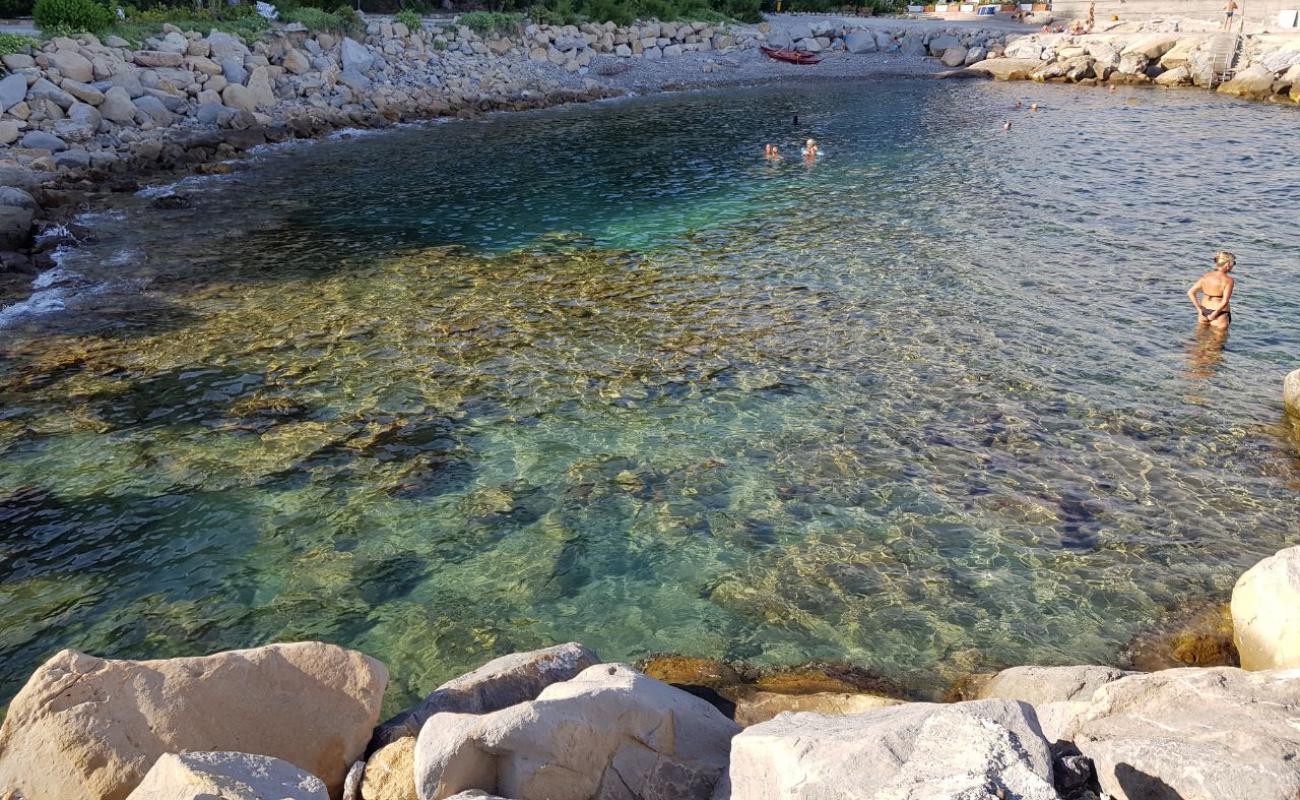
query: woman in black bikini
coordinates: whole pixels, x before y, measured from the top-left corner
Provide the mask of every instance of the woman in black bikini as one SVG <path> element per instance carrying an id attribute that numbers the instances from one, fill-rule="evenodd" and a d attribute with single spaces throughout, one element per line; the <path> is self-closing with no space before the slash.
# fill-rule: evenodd
<path id="1" fill-rule="evenodd" d="M 1220 330 L 1226 330 L 1231 322 L 1231 312 L 1229 302 L 1236 282 L 1229 274 L 1235 266 L 1235 256 L 1229 251 L 1221 251 L 1215 254 L 1215 269 L 1204 274 L 1188 291 L 1188 297 L 1196 308 L 1199 316 L 1199 324 L 1207 325 Z M 1204 296 L 1198 299 L 1198 293 Z"/>

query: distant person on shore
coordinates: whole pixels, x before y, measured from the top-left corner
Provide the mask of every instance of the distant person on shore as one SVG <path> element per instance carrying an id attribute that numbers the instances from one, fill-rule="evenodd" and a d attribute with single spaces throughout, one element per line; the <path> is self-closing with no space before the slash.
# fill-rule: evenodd
<path id="1" fill-rule="evenodd" d="M 817 158 L 823 154 L 816 140 L 809 138 L 806 142 L 801 152 L 807 161 L 814 162 Z"/>
<path id="2" fill-rule="evenodd" d="M 765 158 L 770 161 L 776 161 L 783 160 L 776 145 L 772 144 L 767 144 L 765 147 Z"/>
<path id="3" fill-rule="evenodd" d="M 1235 12 L 1239 9 L 1236 0 L 1227 0 L 1223 8 L 1225 17 L 1224 26 L 1224 30 L 1230 30 Z"/>
<path id="4" fill-rule="evenodd" d="M 1091 33 L 1095 26 L 1095 1 L 1089 4 L 1086 26 L 1087 32 Z"/>
<path id="5" fill-rule="evenodd" d="M 1198 324 L 1207 325 L 1220 330 L 1226 330 L 1231 322 L 1231 312 L 1229 302 L 1236 282 L 1229 274 L 1235 266 L 1235 255 L 1227 251 L 1220 251 L 1214 255 L 1215 269 L 1204 274 L 1188 291 L 1188 296 L 1198 312 Z"/>

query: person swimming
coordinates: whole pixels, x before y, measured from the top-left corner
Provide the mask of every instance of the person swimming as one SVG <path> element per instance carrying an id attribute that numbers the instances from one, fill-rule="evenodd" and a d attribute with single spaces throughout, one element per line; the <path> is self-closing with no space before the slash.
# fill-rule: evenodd
<path id="1" fill-rule="evenodd" d="M 800 152 L 807 160 L 812 161 L 818 157 L 824 155 L 815 139 L 809 138 Z"/>
<path id="2" fill-rule="evenodd" d="M 1009 120 L 1005 120 L 1002 127 L 1004 131 L 1010 131 L 1012 128 L 1012 122 Z"/>
<path id="3" fill-rule="evenodd" d="M 1030 109 L 1028 109 L 1032 112 L 1037 112 L 1039 109 L 1037 103 L 1031 103 Z"/>
<path id="4" fill-rule="evenodd" d="M 1014 107 L 1016 109 L 1021 109 L 1023 108 L 1023 104 L 1021 100 L 1017 100 Z"/>
<path id="5" fill-rule="evenodd" d="M 765 147 L 765 158 L 770 161 L 775 161 L 783 159 L 777 146 L 773 144 L 767 144 Z"/>
<path id="6" fill-rule="evenodd" d="M 1236 259 L 1234 254 L 1228 251 L 1218 251 L 1214 258 L 1215 269 L 1204 274 L 1188 291 L 1188 297 L 1197 309 L 1199 325 L 1207 325 L 1219 330 L 1226 330 L 1231 323 L 1231 312 L 1229 304 L 1236 282 L 1229 274 L 1235 266 Z M 1198 300 L 1198 293 L 1203 296 Z"/>

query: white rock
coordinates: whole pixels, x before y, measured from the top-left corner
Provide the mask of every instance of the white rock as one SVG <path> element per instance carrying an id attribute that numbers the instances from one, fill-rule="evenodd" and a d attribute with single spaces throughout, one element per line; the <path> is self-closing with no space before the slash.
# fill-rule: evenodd
<path id="1" fill-rule="evenodd" d="M 1001 671 L 979 689 L 979 699 L 997 698 L 1022 701 L 1034 706 L 1039 723 L 1045 738 L 1050 742 L 1060 741 L 1074 719 L 1086 709 L 1096 689 L 1106 684 L 1135 673 L 1109 667 L 1084 665 L 1080 666 L 1045 667 L 1034 666 L 1016 667 Z"/>
<path id="2" fill-rule="evenodd" d="M 1101 687 L 1069 736 L 1086 757 L 1093 759 L 1102 790 L 1118 800 L 1150 800 L 1154 798 L 1179 798 L 1183 800 L 1295 800 L 1300 791 L 1300 671 L 1247 672 L 1233 667 L 1174 669 L 1127 677 Z"/>
<path id="3" fill-rule="evenodd" d="M 230 752 L 189 752 L 182 754 L 164 754 L 157 759 L 138 787 L 128 796 L 126 800 L 203 800 L 214 797 L 223 800 L 329 800 L 325 784 L 319 779 L 282 760 L 267 756 Z"/>
<path id="4" fill-rule="evenodd" d="M 1300 667 L 1300 547 L 1291 547 L 1261 561 L 1243 574 L 1234 587 L 1231 604 L 1234 636 L 1242 667 L 1249 670 L 1288 669 Z"/>
<path id="5" fill-rule="evenodd" d="M 580 643 L 571 642 L 537 650 L 508 654 L 492 660 L 475 670 L 441 685 L 416 707 L 403 712 L 385 723 L 377 729 L 371 743 L 371 750 L 406 737 L 418 735 L 427 719 L 438 712 L 488 713 L 536 698 L 547 687 L 554 683 L 569 680 L 599 662 L 597 655 Z"/>
<path id="6" fill-rule="evenodd" d="M 1283 396 L 1284 408 L 1293 416 L 1300 419 L 1300 368 L 1286 375 L 1283 386 Z M 1296 78 L 1300 82 L 1300 75 Z"/>
<path id="7" fill-rule="evenodd" d="M 709 798 L 726 767 L 729 742 L 740 729 L 707 702 L 622 665 L 606 664 L 589 668 L 571 680 L 550 685 L 534 700 L 483 716 L 447 713 L 434 715 L 426 723 L 417 741 L 415 763 L 416 787 L 420 800 L 439 800 L 469 788 L 494 791 L 517 800 L 632 800 Z"/>
<path id="8" fill-rule="evenodd" d="M 731 800 L 803 800 L 807 798 L 850 798 L 866 800 L 985 797 L 990 793 L 966 794 L 967 789 L 1001 784 L 1008 796 L 1032 800 L 1057 800 L 1052 785 L 1052 756 L 1029 705 L 1001 699 L 952 704 L 910 703 L 842 717 L 813 714 L 783 714 L 770 721 L 747 729 L 733 740 L 729 772 Z"/>

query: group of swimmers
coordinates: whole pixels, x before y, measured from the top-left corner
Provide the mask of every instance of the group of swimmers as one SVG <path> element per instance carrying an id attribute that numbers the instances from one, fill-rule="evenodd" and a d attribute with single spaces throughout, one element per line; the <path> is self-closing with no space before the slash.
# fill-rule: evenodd
<path id="1" fill-rule="evenodd" d="M 824 153 L 815 139 L 808 138 L 800 152 L 804 159 L 810 163 L 815 162 L 818 157 L 824 155 Z M 777 146 L 769 143 L 765 145 L 765 158 L 770 161 L 779 161 L 783 159 Z"/>

